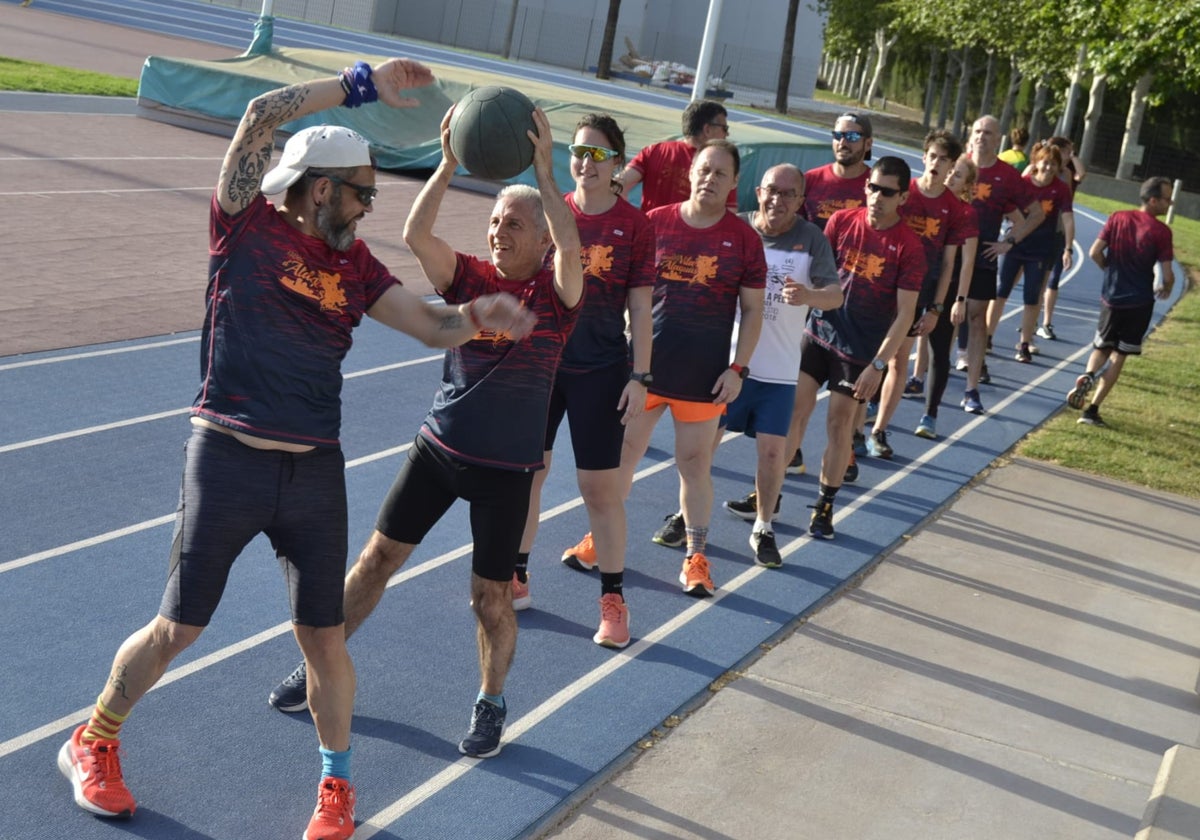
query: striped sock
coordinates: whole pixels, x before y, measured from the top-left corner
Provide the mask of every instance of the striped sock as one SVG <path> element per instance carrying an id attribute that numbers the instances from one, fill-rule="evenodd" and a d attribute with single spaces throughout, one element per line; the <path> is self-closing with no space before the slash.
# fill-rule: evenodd
<path id="1" fill-rule="evenodd" d="M 703 554 L 706 549 L 708 527 L 699 528 L 685 527 L 687 542 L 686 556 L 691 556 L 697 553 Z"/>
<path id="2" fill-rule="evenodd" d="M 108 709 L 98 696 L 95 708 L 81 737 L 82 740 L 118 740 L 121 727 L 127 718 L 129 713 L 118 715 Z"/>

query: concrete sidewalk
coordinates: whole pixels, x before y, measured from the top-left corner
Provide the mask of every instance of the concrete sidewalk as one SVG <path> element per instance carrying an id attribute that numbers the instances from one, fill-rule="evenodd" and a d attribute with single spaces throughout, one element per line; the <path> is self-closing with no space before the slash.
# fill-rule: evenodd
<path id="1" fill-rule="evenodd" d="M 935 520 L 885 558 L 871 574 L 722 687 L 675 728 L 670 720 L 627 765 L 539 835 L 564 840 L 634 838 L 906 840 L 1129 838 L 1137 831 L 1165 751 L 1177 743 L 1195 746 L 1200 730 L 1196 685 L 1200 662 L 1200 503 L 1018 459 L 988 474 Z"/>

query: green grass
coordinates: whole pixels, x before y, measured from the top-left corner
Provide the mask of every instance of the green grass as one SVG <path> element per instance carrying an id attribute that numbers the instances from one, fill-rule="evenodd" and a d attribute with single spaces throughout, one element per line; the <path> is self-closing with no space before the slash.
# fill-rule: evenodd
<path id="1" fill-rule="evenodd" d="M 105 74 L 14 59 L 0 56 L 0 90 L 48 93 L 82 94 L 108 96 L 133 97 L 137 94 L 138 80 L 111 76 Z"/>
<path id="2" fill-rule="evenodd" d="M 1115 388 L 1102 405 L 1106 428 L 1082 427 L 1076 424 L 1078 413 L 1066 408 L 1019 444 L 1017 454 L 1171 493 L 1200 499 L 1200 293 L 1186 277 L 1176 277 L 1176 282 L 1191 285 L 1144 344 L 1142 356 L 1128 358 Z M 1200 265 L 1200 222 L 1176 216 L 1172 223 L 1176 258 L 1188 271 Z M 1079 203 L 1106 214 L 1129 206 L 1120 203 L 1081 194 Z"/>

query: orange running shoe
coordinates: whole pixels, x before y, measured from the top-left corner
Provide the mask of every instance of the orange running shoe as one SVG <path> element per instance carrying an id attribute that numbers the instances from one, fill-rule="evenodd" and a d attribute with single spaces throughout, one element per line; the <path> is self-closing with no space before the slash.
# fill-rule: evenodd
<path id="1" fill-rule="evenodd" d="M 561 560 L 565 564 L 580 571 L 588 572 L 595 568 L 597 561 L 596 552 L 591 532 L 588 532 L 577 545 L 563 553 Z"/>
<path id="2" fill-rule="evenodd" d="M 355 788 L 345 780 L 333 777 L 325 777 L 319 785 L 317 806 L 306 830 L 303 835 L 303 840 L 348 840 L 355 832 Z"/>
<path id="3" fill-rule="evenodd" d="M 593 640 L 596 644 L 611 648 L 620 649 L 626 647 L 630 642 L 629 619 L 629 610 L 622 597 L 614 593 L 609 593 L 602 596 L 599 601 L 601 614 L 601 622 Z"/>
<path id="4" fill-rule="evenodd" d="M 685 593 L 699 598 L 710 597 L 715 593 L 715 587 L 710 577 L 709 564 L 704 554 L 698 552 L 685 558 L 679 578 Z"/>
<path id="5" fill-rule="evenodd" d="M 73 785 L 75 803 L 85 810 L 102 817 L 117 818 L 130 818 L 136 809 L 135 800 L 123 781 L 119 757 L 119 740 L 81 740 L 81 736 L 86 727 L 81 724 L 59 751 L 57 761 L 60 770 Z"/>
<path id="6" fill-rule="evenodd" d="M 528 580 L 529 576 L 528 573 L 526 582 L 519 582 L 515 573 L 512 582 L 512 606 L 515 611 L 526 610 L 531 606 L 532 602 Z"/>

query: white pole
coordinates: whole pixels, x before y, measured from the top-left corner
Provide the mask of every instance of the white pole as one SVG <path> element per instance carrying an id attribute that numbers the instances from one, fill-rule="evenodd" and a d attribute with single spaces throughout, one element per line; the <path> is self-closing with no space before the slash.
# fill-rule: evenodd
<path id="1" fill-rule="evenodd" d="M 268 17 L 272 16 L 273 10 L 273 0 L 263 0 L 262 4 L 261 15 L 263 17 Z"/>
<path id="2" fill-rule="evenodd" d="M 1177 179 L 1173 182 L 1172 199 L 1172 203 L 1169 208 L 1165 222 L 1168 226 L 1172 224 L 1176 206 L 1175 203 L 1179 200 L 1179 195 L 1182 189 L 1182 180 Z"/>
<path id="3" fill-rule="evenodd" d="M 720 18 L 723 0 L 710 0 L 693 89 L 690 100 L 694 102 L 705 97 L 707 87 L 707 81 L 715 47 L 716 33 Z"/>

